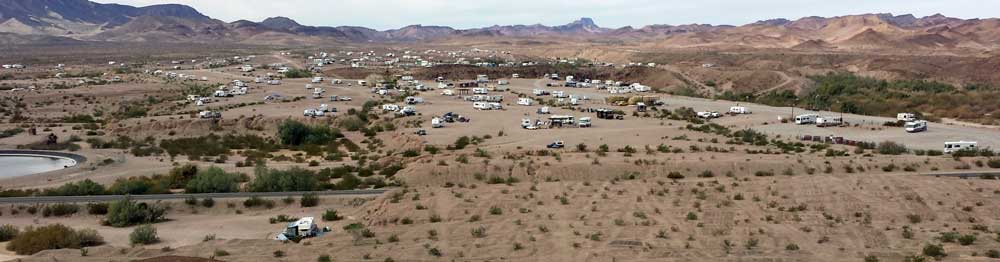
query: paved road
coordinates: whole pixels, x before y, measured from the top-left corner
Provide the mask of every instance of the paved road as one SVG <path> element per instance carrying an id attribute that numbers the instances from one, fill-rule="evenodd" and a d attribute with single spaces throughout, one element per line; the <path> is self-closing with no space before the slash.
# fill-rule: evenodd
<path id="1" fill-rule="evenodd" d="M 186 199 L 191 197 L 198 198 L 247 198 L 252 196 L 265 197 L 277 197 L 300 196 L 306 193 L 312 193 L 322 196 L 361 196 L 380 195 L 393 189 L 373 189 L 371 190 L 354 190 L 332 191 L 294 192 L 250 192 L 228 193 L 181 194 L 131 195 L 132 199 L 141 201 Z M 0 204 L 25 204 L 48 203 L 101 202 L 107 202 L 124 199 L 127 195 L 100 195 L 98 196 L 52 196 L 20 197 L 0 198 Z"/>

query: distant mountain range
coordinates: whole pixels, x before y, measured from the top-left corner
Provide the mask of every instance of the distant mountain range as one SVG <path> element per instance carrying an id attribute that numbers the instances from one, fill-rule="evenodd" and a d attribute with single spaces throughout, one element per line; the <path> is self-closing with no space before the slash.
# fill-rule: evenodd
<path id="1" fill-rule="evenodd" d="M 1000 19 L 960 19 L 937 15 L 919 18 L 912 15 L 870 14 L 833 17 L 807 17 L 796 20 L 773 19 L 740 26 L 691 24 L 687 25 L 652 25 L 641 27 L 603 28 L 587 17 L 561 26 L 527 25 L 494 26 L 474 29 L 456 29 L 451 27 L 414 25 L 386 31 L 350 26 L 307 26 L 285 17 L 272 17 L 260 22 L 241 20 L 229 23 L 208 17 L 188 6 L 171 4 L 142 7 L 96 3 L 85 0 L 0 0 L 0 34 L 0 38 L 18 39 L 0 42 L 20 43 L 34 39 L 41 41 L 71 41 L 176 42 L 227 42 L 257 44 L 295 44 L 329 42 L 384 42 L 449 41 L 467 38 L 556 38 L 609 39 L 640 42 L 653 47 L 729 47 L 827 49 L 950 49 L 993 50 L 1000 46 Z"/>

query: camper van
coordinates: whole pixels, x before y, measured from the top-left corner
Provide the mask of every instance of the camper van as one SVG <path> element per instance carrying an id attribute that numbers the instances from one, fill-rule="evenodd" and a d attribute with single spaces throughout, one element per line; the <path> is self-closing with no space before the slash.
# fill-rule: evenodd
<path id="1" fill-rule="evenodd" d="M 592 125 L 592 121 L 590 117 L 581 117 L 578 122 L 578 126 L 582 128 L 591 127 Z"/>
<path id="2" fill-rule="evenodd" d="M 911 122 L 917 120 L 917 118 L 915 114 L 911 113 L 900 113 L 898 114 L 897 115 L 897 119 L 898 121 Z"/>
<path id="3" fill-rule="evenodd" d="M 971 141 L 960 141 L 956 142 L 945 142 L 944 151 L 946 153 L 952 153 L 964 150 L 973 150 L 977 149 L 977 142 Z"/>
<path id="4" fill-rule="evenodd" d="M 363 80 L 358 80 L 357 83 L 359 86 L 365 86 L 367 85 L 367 81 Z"/>
<path id="5" fill-rule="evenodd" d="M 910 133 L 914 133 L 926 131 L 928 128 L 928 122 L 923 120 L 917 120 L 915 121 L 907 122 L 904 127 L 905 127 L 906 132 Z"/>
<path id="6" fill-rule="evenodd" d="M 816 123 L 817 127 L 824 127 L 839 126 L 843 124 L 843 121 L 841 117 L 825 116 L 824 117 L 820 117 L 816 119 Z"/>
<path id="7" fill-rule="evenodd" d="M 795 117 L 795 124 L 800 125 L 815 124 L 819 116 L 815 114 L 803 114 L 805 115 L 800 115 Z"/>
<path id="8" fill-rule="evenodd" d="M 527 129 L 529 128 L 527 127 L 533 126 L 530 118 L 523 118 L 521 121 L 521 127 Z"/>

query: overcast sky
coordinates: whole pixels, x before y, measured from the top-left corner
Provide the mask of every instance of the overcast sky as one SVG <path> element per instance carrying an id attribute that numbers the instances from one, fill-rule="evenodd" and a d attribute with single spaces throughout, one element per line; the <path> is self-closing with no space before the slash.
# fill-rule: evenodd
<path id="1" fill-rule="evenodd" d="M 996 0 L 767 0 L 517 0 L 95 0 L 102 3 L 115 3 L 139 6 L 169 3 L 185 4 L 194 7 L 208 16 L 229 22 L 242 19 L 260 21 L 267 17 L 280 16 L 289 17 L 305 25 L 328 26 L 363 26 L 383 30 L 416 24 L 449 26 L 462 29 L 496 25 L 529 24 L 562 25 L 583 17 L 592 17 L 599 26 L 616 28 L 628 25 L 639 27 L 651 24 L 684 24 L 699 23 L 740 25 L 766 19 L 777 18 L 794 19 L 807 16 L 834 16 L 851 14 L 874 13 L 913 14 L 921 17 L 938 13 L 963 18 L 984 18 L 1000 16 L 1000 1 Z"/>

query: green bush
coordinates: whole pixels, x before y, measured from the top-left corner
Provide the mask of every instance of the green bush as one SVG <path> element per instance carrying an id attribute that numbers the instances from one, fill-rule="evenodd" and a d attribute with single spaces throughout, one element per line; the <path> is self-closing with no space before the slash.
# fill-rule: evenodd
<path id="1" fill-rule="evenodd" d="M 166 181 L 145 177 L 131 177 L 126 179 L 122 178 L 117 179 L 108 190 L 111 194 L 122 195 L 133 195 L 156 194 L 165 194 L 169 193 L 169 185 Z"/>
<path id="2" fill-rule="evenodd" d="M 270 208 L 274 207 L 275 203 L 273 200 L 264 199 L 256 196 L 253 196 L 243 202 L 244 207 L 248 208 L 264 206 L 265 207 Z"/>
<path id="3" fill-rule="evenodd" d="M 132 233 L 130 233 L 129 237 L 130 243 L 134 245 L 139 244 L 144 245 L 151 244 L 155 243 L 159 241 L 156 228 L 149 224 L 136 227 Z"/>
<path id="4" fill-rule="evenodd" d="M 337 211 L 332 209 L 327 209 L 322 215 L 322 219 L 325 221 L 337 221 L 342 219 L 343 218 L 339 216 Z"/>
<path id="5" fill-rule="evenodd" d="M 292 120 L 287 120 L 278 127 L 278 137 L 282 144 L 291 146 L 310 145 L 324 145 L 342 136 L 337 130 L 329 128 L 328 126 L 308 126 L 300 122 Z"/>
<path id="6" fill-rule="evenodd" d="M 938 258 L 946 256 L 946 254 L 944 249 L 942 245 L 940 245 L 926 244 L 922 250 L 923 255 Z"/>
<path id="7" fill-rule="evenodd" d="M 58 217 L 67 216 L 77 213 L 80 207 L 74 204 L 68 204 L 60 203 L 58 204 L 54 204 L 45 206 L 42 211 L 43 217 L 56 216 Z"/>
<path id="8" fill-rule="evenodd" d="M 311 71 L 300 69 L 287 69 L 289 70 L 284 73 L 285 78 L 293 79 L 298 78 L 309 78 L 313 77 L 313 73 Z"/>
<path id="9" fill-rule="evenodd" d="M 14 238 L 18 235 L 20 230 L 15 226 L 13 225 L 7 224 L 3 224 L 5 225 L 0 225 L 0 242 L 5 242 L 10 240 Z"/>
<path id="10" fill-rule="evenodd" d="M 44 195 L 51 196 L 73 196 L 96 195 L 103 195 L 107 193 L 105 187 L 89 179 L 77 182 L 71 182 L 54 189 L 45 190 Z"/>
<path id="11" fill-rule="evenodd" d="M 313 207 L 318 205 L 320 201 L 320 200 L 316 194 L 310 193 L 306 193 L 308 194 L 305 194 L 301 197 L 300 202 L 301 207 Z"/>
<path id="12" fill-rule="evenodd" d="M 250 191 L 257 192 L 283 192 L 306 191 L 314 191 L 319 189 L 319 183 L 314 172 L 309 170 L 303 169 L 299 167 L 295 167 L 285 170 L 270 169 L 263 166 L 258 166 L 255 171 L 255 178 L 253 182 L 249 184 Z"/>
<path id="13" fill-rule="evenodd" d="M 109 225 L 115 227 L 123 227 L 140 224 L 146 224 L 155 223 L 163 220 L 166 212 L 166 208 L 158 204 L 137 203 L 130 198 L 127 198 L 122 200 L 116 201 L 110 205 L 105 221 Z"/>
<path id="14" fill-rule="evenodd" d="M 1000 159 L 989 159 L 987 162 L 987 166 L 989 166 L 991 168 L 1000 168 Z"/>
<path id="15" fill-rule="evenodd" d="M 14 238 L 7 245 L 7 249 L 15 252 L 19 255 L 31 255 L 44 250 L 68 248 L 73 249 L 78 249 L 82 247 L 95 246 L 103 243 L 103 239 L 93 230 L 83 230 L 77 231 L 61 224 L 54 224 L 38 227 L 28 227 Z"/>
<path id="16" fill-rule="evenodd" d="M 241 179 L 239 174 L 224 172 L 221 168 L 215 167 L 211 167 L 207 169 L 199 171 L 185 186 L 185 193 L 223 193 L 238 192 Z"/>
<path id="17" fill-rule="evenodd" d="M 210 208 L 214 206 L 215 204 L 215 203 L 214 199 L 210 198 L 204 198 L 201 202 L 201 204 L 203 207 Z"/>

